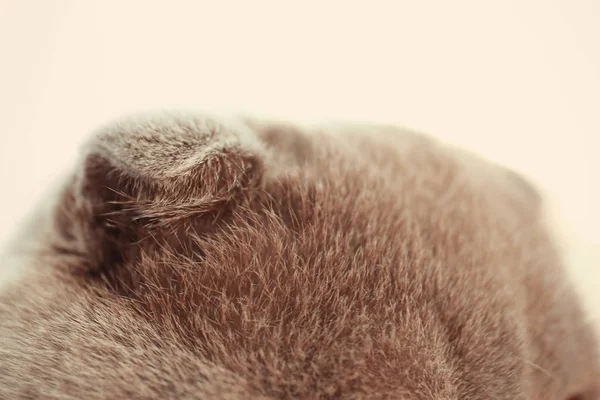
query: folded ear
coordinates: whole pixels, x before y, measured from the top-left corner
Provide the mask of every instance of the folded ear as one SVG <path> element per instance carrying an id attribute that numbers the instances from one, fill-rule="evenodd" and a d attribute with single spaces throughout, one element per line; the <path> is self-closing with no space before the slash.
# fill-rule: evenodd
<path id="1" fill-rule="evenodd" d="M 85 243 L 86 251 L 92 259 L 103 259 L 125 243 L 140 240 L 140 234 L 163 229 L 175 231 L 178 225 L 208 214 L 216 215 L 246 197 L 246 193 L 261 182 L 263 167 L 263 146 L 247 125 L 233 121 L 226 123 L 210 118 L 172 114 L 152 117 L 148 116 L 132 118 L 115 123 L 99 132 L 86 144 L 72 184 L 66 192 L 57 217 L 60 232 L 65 236 Z"/>
<path id="2" fill-rule="evenodd" d="M 232 201 L 236 195 L 259 181 L 262 174 L 262 145 L 245 125 L 232 122 L 226 124 L 213 119 L 176 115 L 158 117 L 146 117 L 121 121 L 104 130 L 88 143 L 84 152 L 81 180 L 81 195 L 95 202 L 119 205 L 118 209 L 136 211 L 131 217 L 148 222 L 164 223 L 196 213 L 211 211 L 223 204 Z"/>

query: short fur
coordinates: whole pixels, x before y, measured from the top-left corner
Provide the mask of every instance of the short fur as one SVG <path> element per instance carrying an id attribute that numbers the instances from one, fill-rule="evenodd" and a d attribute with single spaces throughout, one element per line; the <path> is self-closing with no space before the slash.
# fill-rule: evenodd
<path id="1" fill-rule="evenodd" d="M 596 340 L 544 225 L 540 198 L 528 183 L 509 171 L 426 137 L 387 126 L 341 126 L 303 128 L 242 118 L 231 122 L 204 116 L 170 114 L 121 120 L 102 130 L 86 145 L 76 171 L 60 191 L 49 212 L 34 220 L 25 236 L 33 247 L 12 247 L 12 259 L 18 259 L 19 276 L 5 286 L 0 297 L 0 399 L 310 399 L 598 399 L 599 366 Z M 18 268 L 13 260 L 4 268 Z"/>

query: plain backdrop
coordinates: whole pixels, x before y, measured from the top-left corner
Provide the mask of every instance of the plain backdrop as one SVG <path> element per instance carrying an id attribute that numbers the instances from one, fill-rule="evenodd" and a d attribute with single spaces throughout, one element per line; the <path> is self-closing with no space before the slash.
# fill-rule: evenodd
<path id="1" fill-rule="evenodd" d="M 546 197 L 575 279 L 586 295 L 594 317 L 600 318 L 600 188 L 600 2 L 596 0 L 572 0 L 338 1 L 107 1 L 1 0 L 0 9 L 0 241 L 4 241 L 53 181 L 72 165 L 79 144 L 91 130 L 117 116 L 139 110 L 177 107 L 232 111 L 303 120 L 344 120 L 391 122 L 424 131 L 477 152 L 516 169 L 537 184 Z"/>

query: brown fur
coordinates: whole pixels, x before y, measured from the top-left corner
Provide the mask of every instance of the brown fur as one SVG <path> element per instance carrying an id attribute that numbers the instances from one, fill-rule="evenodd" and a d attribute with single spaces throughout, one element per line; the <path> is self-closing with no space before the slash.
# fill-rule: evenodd
<path id="1" fill-rule="evenodd" d="M 251 399 L 557 399 L 597 399 L 600 373 L 595 339 L 544 226 L 539 196 L 528 184 L 508 171 L 423 136 L 384 126 L 306 128 L 242 119 L 227 124 L 216 118 L 174 115 L 119 121 L 99 133 L 86 146 L 78 169 L 65 185 L 50 212 L 47 226 L 37 219 L 28 235 L 36 246 L 19 255 L 20 276 L 5 287 L 0 298 L 0 397 L 4 399 Z"/>

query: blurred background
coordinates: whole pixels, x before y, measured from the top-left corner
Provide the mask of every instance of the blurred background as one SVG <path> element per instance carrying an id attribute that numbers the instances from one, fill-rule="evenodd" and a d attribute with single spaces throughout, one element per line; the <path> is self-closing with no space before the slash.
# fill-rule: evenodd
<path id="1" fill-rule="evenodd" d="M 596 0 L 408 1 L 133 1 L 3 0 L 0 4 L 0 242 L 4 241 L 53 182 L 73 164 L 79 144 L 92 130 L 111 119 L 133 111 L 177 107 L 256 114 L 303 121 L 338 120 L 389 122 L 420 130 L 462 146 L 516 169 L 535 183 L 548 200 L 551 219 L 557 227 L 575 280 L 585 294 L 593 316 L 600 320 L 600 110 L 600 2 Z"/>

